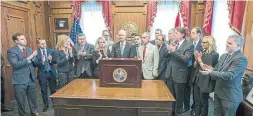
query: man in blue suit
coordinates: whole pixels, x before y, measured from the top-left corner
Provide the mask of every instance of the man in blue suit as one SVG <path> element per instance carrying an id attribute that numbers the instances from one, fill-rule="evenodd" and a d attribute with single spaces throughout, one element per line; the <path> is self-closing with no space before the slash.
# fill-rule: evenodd
<path id="1" fill-rule="evenodd" d="M 196 65 L 194 68 L 195 58 L 194 54 L 196 51 L 202 53 L 203 51 L 202 44 L 201 46 L 202 40 L 202 35 L 203 37 L 202 31 L 200 27 L 194 27 L 191 31 L 191 40 L 194 46 L 194 51 L 192 55 L 192 59 L 188 64 L 188 80 L 186 90 L 185 88 L 184 104 L 185 108 L 184 106 L 185 111 L 188 111 L 190 108 L 190 97 L 191 89 L 192 87 L 193 99 L 193 103 L 191 107 L 192 108 L 191 113 L 192 116 L 198 115 L 197 114 L 201 111 L 199 110 L 198 110 L 200 106 L 200 99 L 197 94 L 198 92 L 194 91 L 194 87 L 195 88 L 198 86 L 194 83 L 193 76 L 193 72 L 195 71 Z M 195 90 L 197 90 L 196 88 Z M 198 108 L 195 108 L 196 107 Z"/>
<path id="2" fill-rule="evenodd" d="M 25 105 L 25 98 L 27 95 L 28 102 L 32 116 L 38 116 L 38 108 L 36 92 L 36 79 L 33 64 L 33 60 L 34 58 L 37 54 L 37 50 L 33 51 L 32 49 L 27 47 L 27 42 L 25 37 L 24 34 L 18 33 L 17 33 L 12 36 L 12 38 L 16 45 L 13 47 L 8 49 L 7 52 L 8 61 L 12 67 L 12 82 L 14 90 L 14 95 L 18 106 L 18 110 L 19 116 L 26 116 Z"/>
<path id="3" fill-rule="evenodd" d="M 47 111 L 49 106 L 48 105 L 48 98 L 49 98 L 47 89 L 49 83 L 49 87 L 52 95 L 56 90 L 56 70 L 54 66 L 55 63 L 56 65 L 56 61 L 52 57 L 53 50 L 49 48 L 47 48 L 46 40 L 43 38 L 39 38 L 37 41 L 37 43 L 39 48 L 38 51 L 37 49 L 38 53 L 35 60 L 34 61 L 35 64 L 38 68 L 38 78 L 41 89 L 42 97 L 44 105 L 43 112 Z"/>
<path id="4" fill-rule="evenodd" d="M 240 36 L 236 35 L 232 35 L 228 37 L 226 45 L 226 49 L 227 53 L 226 53 L 221 56 L 219 61 L 217 65 L 213 68 L 210 66 L 204 65 L 203 68 L 204 71 L 200 71 L 203 75 L 207 75 L 210 74 L 211 78 L 211 79 L 216 81 L 214 93 L 214 116 L 236 116 L 236 112 L 239 105 L 243 100 L 243 95 L 241 85 L 241 80 L 248 63 L 247 59 L 243 54 L 240 49 L 243 47 L 243 38 Z"/>

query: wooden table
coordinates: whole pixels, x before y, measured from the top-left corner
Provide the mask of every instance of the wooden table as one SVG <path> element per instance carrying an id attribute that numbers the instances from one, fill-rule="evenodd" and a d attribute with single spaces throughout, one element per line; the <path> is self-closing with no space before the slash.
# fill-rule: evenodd
<path id="1" fill-rule="evenodd" d="M 76 79 L 58 91 L 50 97 L 52 98 L 55 111 L 55 116 L 171 116 L 172 104 L 175 100 L 167 87 L 163 81 L 157 80 L 142 80 L 142 88 L 115 88 L 99 87 L 99 79 Z"/>
<path id="2" fill-rule="evenodd" d="M 248 101 L 244 99 L 243 101 L 239 106 L 237 110 L 237 115 L 235 116 L 252 116 L 253 109 L 253 105 L 251 105 Z"/>

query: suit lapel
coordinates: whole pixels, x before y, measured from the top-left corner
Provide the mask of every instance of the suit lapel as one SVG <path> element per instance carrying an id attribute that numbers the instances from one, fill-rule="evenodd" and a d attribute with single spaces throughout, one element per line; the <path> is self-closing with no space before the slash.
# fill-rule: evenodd
<path id="1" fill-rule="evenodd" d="M 220 68 L 220 71 L 223 67 L 224 69 L 224 66 L 228 64 L 238 53 L 240 53 L 239 49 L 237 52 L 236 50 L 236 52 L 231 55 L 233 56 L 230 56 L 227 60 L 227 58 L 229 54 L 227 53 L 226 57 L 223 59 L 223 62 Z"/>
<path id="2" fill-rule="evenodd" d="M 145 51 L 144 61 L 146 59 L 150 51 L 149 48 L 150 50 L 150 44 L 149 46 L 150 42 L 146 47 L 146 53 Z"/>
<path id="3" fill-rule="evenodd" d="M 20 56 L 20 57 L 25 58 L 24 55 L 23 51 L 16 45 L 15 48 Z"/>
<path id="4" fill-rule="evenodd" d="M 87 52 L 89 46 L 87 42 L 84 46 L 84 50 Z"/>
<path id="5" fill-rule="evenodd" d="M 193 50 L 197 50 L 198 52 L 202 52 L 202 45 L 201 47 L 202 40 L 200 39 L 197 44 L 196 48 Z"/>
<path id="6" fill-rule="evenodd" d="M 126 42 L 123 53 L 123 56 L 125 56 L 127 52 L 127 48 L 129 47 L 129 44 Z"/>
<path id="7" fill-rule="evenodd" d="M 39 54 L 37 54 L 40 59 L 42 56 L 41 50 L 39 49 L 37 49 L 37 53 Z"/>
<path id="8" fill-rule="evenodd" d="M 184 41 L 177 50 L 178 51 L 179 51 L 185 46 L 187 41 L 185 39 Z"/>

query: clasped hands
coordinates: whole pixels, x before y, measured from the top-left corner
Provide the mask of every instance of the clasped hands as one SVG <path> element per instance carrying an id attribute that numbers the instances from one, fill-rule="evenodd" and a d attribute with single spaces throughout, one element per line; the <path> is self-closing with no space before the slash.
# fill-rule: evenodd
<path id="1" fill-rule="evenodd" d="M 168 52 L 174 52 L 175 51 L 177 46 L 175 44 L 171 44 L 169 45 L 168 46 Z"/>
<path id="2" fill-rule="evenodd" d="M 79 50 L 81 51 L 78 52 L 78 56 L 86 56 L 87 55 L 86 51 Z"/>
<path id="3" fill-rule="evenodd" d="M 200 73 L 204 75 L 208 75 L 209 74 L 213 71 L 213 67 L 210 65 L 208 65 L 203 63 L 201 57 L 202 59 L 202 53 L 197 51 L 196 50 L 194 54 L 196 55 L 194 55 L 197 62 L 199 62 L 200 66 L 202 70 L 199 70 Z"/>

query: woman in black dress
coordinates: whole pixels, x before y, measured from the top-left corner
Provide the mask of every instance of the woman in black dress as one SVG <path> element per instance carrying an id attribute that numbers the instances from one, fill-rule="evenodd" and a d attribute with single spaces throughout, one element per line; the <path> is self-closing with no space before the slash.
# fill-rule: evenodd
<path id="1" fill-rule="evenodd" d="M 209 93 L 213 92 L 214 91 L 215 81 L 211 79 L 210 75 L 202 75 L 199 71 L 203 69 L 204 65 L 204 64 L 209 65 L 211 65 L 213 68 L 218 62 L 219 55 L 216 51 L 215 39 L 211 36 L 205 36 L 204 38 L 203 36 L 202 43 L 203 53 L 195 52 L 195 57 L 196 61 L 194 65 L 196 65 L 196 68 L 193 75 L 193 81 L 194 85 L 193 88 L 195 108 L 196 112 L 195 110 L 196 116 L 202 115 L 200 116 L 207 116 L 208 114 L 208 104 Z"/>
<path id="2" fill-rule="evenodd" d="M 108 47 L 106 46 L 106 42 L 105 38 L 101 37 L 99 37 L 96 42 L 95 45 L 96 45 L 95 47 L 95 51 L 93 55 L 93 59 L 92 62 L 93 60 L 94 71 L 94 75 L 95 77 L 99 77 L 99 60 L 103 58 L 108 58 L 107 49 Z"/>

